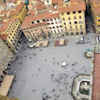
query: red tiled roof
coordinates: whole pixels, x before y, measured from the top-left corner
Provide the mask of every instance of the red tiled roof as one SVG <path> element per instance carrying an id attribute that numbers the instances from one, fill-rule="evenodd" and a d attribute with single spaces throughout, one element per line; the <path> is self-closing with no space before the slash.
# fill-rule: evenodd
<path id="1" fill-rule="evenodd" d="M 93 79 L 94 77 L 93 84 L 93 99 L 91 100 L 100 100 L 100 54 L 95 54 L 94 63 L 94 72 Z"/>
<path id="2" fill-rule="evenodd" d="M 58 0 L 58 4 L 59 10 L 60 13 L 64 12 L 68 12 L 75 11 L 84 10 L 85 12 L 86 8 L 86 5 L 84 1 L 82 0 L 70 0 L 70 4 L 68 6 L 64 7 L 63 5 L 63 3 L 64 5 L 63 0 Z"/>
<path id="3" fill-rule="evenodd" d="M 43 2 L 38 1 L 36 7 L 37 11 L 38 10 L 46 9 L 47 8 Z"/>
<path id="4" fill-rule="evenodd" d="M 58 4 L 58 0 L 52 0 L 52 4 Z"/>
<path id="5" fill-rule="evenodd" d="M 90 0 L 91 7 L 93 10 L 93 12 L 96 16 L 100 16 L 100 0 Z"/>
<path id="6" fill-rule="evenodd" d="M 2 22 L 1 25 L 0 29 L 0 33 L 4 32 L 7 28 L 8 26 L 8 22 Z"/>
<path id="7" fill-rule="evenodd" d="M 22 1 L 15 9 L 11 10 L 11 13 L 9 14 L 14 15 L 20 14 L 19 13 L 23 7 L 24 5 L 24 3 Z"/>
<path id="8" fill-rule="evenodd" d="M 40 14 L 36 16 L 31 16 L 31 15 L 26 17 L 21 27 L 23 29 L 36 26 L 39 25 L 41 25 L 39 24 L 32 24 L 32 21 L 40 20 L 45 19 L 55 18 L 59 16 L 59 13 L 54 13 L 54 14 L 49 12 L 45 12 L 45 13 Z M 42 22 L 41 24 L 47 24 L 46 23 L 46 22 Z"/>

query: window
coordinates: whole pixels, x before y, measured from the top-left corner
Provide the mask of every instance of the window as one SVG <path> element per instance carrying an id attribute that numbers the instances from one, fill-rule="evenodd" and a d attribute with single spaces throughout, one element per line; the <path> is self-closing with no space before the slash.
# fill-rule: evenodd
<path id="1" fill-rule="evenodd" d="M 49 19 L 46 20 L 49 21 Z"/>
<path id="2" fill-rule="evenodd" d="M 60 13 L 63 15 L 64 15 L 64 13 Z"/>
<path id="3" fill-rule="evenodd" d="M 79 35 L 78 31 L 77 33 L 76 31 L 76 35 Z"/>
<path id="4" fill-rule="evenodd" d="M 73 23 L 77 24 L 77 21 L 76 21 Z"/>
<path id="5" fill-rule="evenodd" d="M 65 21 L 65 18 L 62 19 Z"/>
<path id="6" fill-rule="evenodd" d="M 75 15 L 74 18 L 75 19 L 77 19 Z"/>
<path id="7" fill-rule="evenodd" d="M 62 25 L 59 26 L 62 28 Z"/>
<path id="8" fill-rule="evenodd" d="M 55 28 L 54 25 L 53 28 Z"/>
<path id="9" fill-rule="evenodd" d="M 73 31 L 72 33 L 71 31 L 71 35 L 74 35 Z"/>
<path id="10" fill-rule="evenodd" d="M 81 35 L 83 35 L 83 32 L 80 32 Z"/>
<path id="11" fill-rule="evenodd" d="M 52 21 L 53 21 L 53 19 L 49 19 Z"/>
<path id="12" fill-rule="evenodd" d="M 80 13 L 81 13 L 81 11 L 77 11 Z"/>
<path id="13" fill-rule="evenodd" d="M 44 22 L 47 20 L 43 19 Z"/>
<path id="14" fill-rule="evenodd" d="M 67 12 L 67 15 L 71 14 L 69 13 L 71 12 Z"/>
<path id="15" fill-rule="evenodd" d="M 33 24 L 34 24 L 33 20 L 32 23 Z"/>
<path id="16" fill-rule="evenodd" d="M 49 25 L 51 23 L 46 23 Z"/>
<path id="17" fill-rule="evenodd" d="M 83 16 L 79 16 L 80 20 L 82 17 Z"/>
<path id="18" fill-rule="evenodd" d="M 71 22 L 68 23 L 71 24 Z"/>
<path id="19" fill-rule="evenodd" d="M 53 19 L 58 20 L 56 18 Z"/>
<path id="20" fill-rule="evenodd" d="M 68 21 L 69 20 L 72 18 L 68 17 Z"/>
<path id="21" fill-rule="evenodd" d="M 73 11 L 73 15 L 74 14 L 77 12 Z"/>
<path id="22" fill-rule="evenodd" d="M 55 27 L 60 28 L 58 26 Z"/>
<path id="23" fill-rule="evenodd" d="M 37 19 L 37 23 L 40 23 L 39 19 L 38 21 Z"/>
<path id="24" fill-rule="evenodd" d="M 66 23 L 63 24 L 66 25 Z"/>

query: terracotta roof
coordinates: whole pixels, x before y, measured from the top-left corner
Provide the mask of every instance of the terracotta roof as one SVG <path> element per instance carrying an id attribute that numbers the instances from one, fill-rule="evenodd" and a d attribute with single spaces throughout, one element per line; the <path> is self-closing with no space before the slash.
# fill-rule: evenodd
<path id="1" fill-rule="evenodd" d="M 93 12 L 96 16 L 100 16 L 100 0 L 90 0 L 91 7 L 93 10 Z"/>
<path id="2" fill-rule="evenodd" d="M 94 61 L 94 70 L 93 79 L 94 77 L 93 84 L 93 99 L 91 100 L 100 100 L 100 54 L 95 54 Z"/>
<path id="3" fill-rule="evenodd" d="M 4 19 L 9 18 L 15 15 L 18 15 L 21 9 L 23 8 L 24 4 L 22 1 L 21 3 L 14 8 L 9 10 L 4 10 L 0 11 L 0 16 Z"/>
<path id="4" fill-rule="evenodd" d="M 68 6 L 64 7 L 63 5 L 63 3 L 64 5 L 63 0 L 58 0 L 58 4 L 59 10 L 60 13 L 64 12 L 68 12 L 75 11 L 84 10 L 85 12 L 86 8 L 86 5 L 84 1 L 82 0 L 70 0 L 70 4 Z"/>
<path id="5" fill-rule="evenodd" d="M 24 5 L 24 3 L 22 1 L 15 9 L 11 10 L 10 14 L 11 16 L 19 14 L 19 13 L 23 7 Z"/>
<path id="6" fill-rule="evenodd" d="M 8 26 L 8 22 L 2 22 L 0 28 L 0 33 L 4 32 L 7 28 Z"/>
<path id="7" fill-rule="evenodd" d="M 52 0 L 52 4 L 58 4 L 58 0 Z"/>
<path id="8" fill-rule="evenodd" d="M 32 21 L 40 20 L 45 19 L 55 18 L 59 16 L 59 13 L 54 13 L 46 12 L 41 14 L 40 14 L 36 16 L 31 16 L 31 15 L 26 17 L 21 27 L 23 29 L 36 26 L 41 24 L 32 24 Z M 39 23 L 43 24 L 46 24 L 46 20 L 45 22 L 40 23 L 42 22 Z"/>
<path id="9" fill-rule="evenodd" d="M 47 8 L 43 2 L 39 1 L 38 0 L 36 7 L 37 11 L 38 10 L 46 9 Z"/>

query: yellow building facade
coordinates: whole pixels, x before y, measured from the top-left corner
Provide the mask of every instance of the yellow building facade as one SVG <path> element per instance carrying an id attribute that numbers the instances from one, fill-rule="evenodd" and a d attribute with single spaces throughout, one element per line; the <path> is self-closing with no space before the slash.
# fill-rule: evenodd
<path id="1" fill-rule="evenodd" d="M 86 30 L 85 19 L 85 2 L 83 1 L 78 0 L 74 1 L 73 0 L 66 2 L 65 2 L 62 0 L 58 1 L 59 3 L 59 7 L 60 17 L 62 21 L 62 24 L 65 29 L 66 33 L 65 31 L 65 35 L 82 35 L 86 34 Z M 82 5 L 82 6 L 79 5 L 83 4 Z M 82 4 L 79 4 L 80 3 Z"/>
<path id="2" fill-rule="evenodd" d="M 14 19 L 13 22 L 12 20 L 10 24 L 9 22 L 8 28 L 5 30 L 6 31 L 1 34 L 6 36 L 5 40 L 8 46 L 12 51 L 16 52 L 17 46 L 17 44 L 20 38 L 21 34 L 20 28 L 21 24 L 19 20 L 18 19 Z"/>

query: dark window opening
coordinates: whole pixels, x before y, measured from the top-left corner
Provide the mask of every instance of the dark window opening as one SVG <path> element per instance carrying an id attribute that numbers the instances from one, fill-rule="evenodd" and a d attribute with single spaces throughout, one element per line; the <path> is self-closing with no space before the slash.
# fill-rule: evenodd
<path id="1" fill-rule="evenodd" d="M 33 20 L 32 23 L 33 24 L 34 24 Z"/>
<path id="2" fill-rule="evenodd" d="M 47 20 L 43 19 L 44 22 Z"/>
<path id="3" fill-rule="evenodd" d="M 77 12 L 73 11 L 73 15 L 74 14 Z"/>
<path id="4" fill-rule="evenodd" d="M 66 23 L 63 24 L 66 25 Z"/>
<path id="5" fill-rule="evenodd" d="M 68 20 L 72 19 L 70 18 L 69 16 Z"/>
<path id="6" fill-rule="evenodd" d="M 68 23 L 71 24 L 71 22 Z"/>
<path id="7" fill-rule="evenodd" d="M 81 35 L 83 35 L 83 32 L 80 32 Z"/>
<path id="8" fill-rule="evenodd" d="M 75 19 L 77 19 L 75 15 L 74 18 Z"/>
<path id="9" fill-rule="evenodd" d="M 77 21 L 76 21 L 73 23 L 77 24 Z"/>
<path id="10" fill-rule="evenodd" d="M 77 11 L 80 13 L 81 13 L 81 11 Z"/>
<path id="11" fill-rule="evenodd" d="M 62 27 L 62 25 L 59 26 Z"/>
<path id="12" fill-rule="evenodd" d="M 76 35 L 79 35 L 78 31 L 77 33 L 76 31 Z"/>
<path id="13" fill-rule="evenodd" d="M 80 19 L 83 17 L 79 16 Z"/>
<path id="14" fill-rule="evenodd" d="M 71 35 L 74 35 L 73 31 L 72 33 L 71 31 Z"/>
<path id="15" fill-rule="evenodd" d="M 37 19 L 37 23 L 40 23 L 39 19 L 38 21 Z"/>
<path id="16" fill-rule="evenodd" d="M 49 21 L 49 19 L 46 20 Z"/>
<path id="17" fill-rule="evenodd" d="M 69 13 L 71 12 L 67 12 L 67 15 L 71 14 Z"/>
<path id="18" fill-rule="evenodd" d="M 65 20 L 65 18 L 62 19 Z"/>

